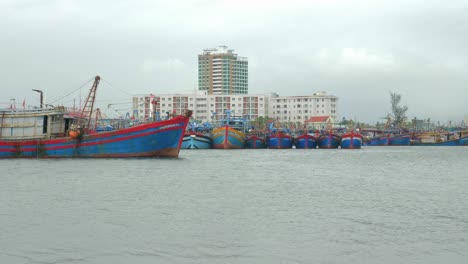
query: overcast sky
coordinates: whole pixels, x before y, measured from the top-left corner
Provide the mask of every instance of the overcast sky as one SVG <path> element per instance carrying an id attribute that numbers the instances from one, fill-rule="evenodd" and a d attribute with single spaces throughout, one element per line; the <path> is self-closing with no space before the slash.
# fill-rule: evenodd
<path id="1" fill-rule="evenodd" d="M 28 105 L 38 104 L 38 95 L 30 89 L 41 89 L 45 91 L 48 102 L 72 105 L 79 92 L 63 97 L 71 91 L 76 90 L 97 74 L 105 80 L 99 85 L 98 98 L 101 104 L 130 102 L 132 95 L 148 93 L 184 93 L 197 87 L 197 56 L 203 49 L 226 45 L 249 60 L 249 93 L 277 92 L 280 96 L 309 95 L 320 90 L 339 97 L 339 115 L 373 123 L 390 112 L 390 91 L 402 94 L 402 104 L 408 105 L 408 117 L 429 118 L 442 121 L 449 120 L 461 121 L 468 110 L 468 1 L 395 0 L 391 1 L 287 0 L 200 0 L 186 1 L 50 0 L 0 0 L 0 102 L 4 108 L 13 97 L 19 106 L 25 98 Z M 92 83 L 81 88 L 82 97 L 86 95 Z"/>

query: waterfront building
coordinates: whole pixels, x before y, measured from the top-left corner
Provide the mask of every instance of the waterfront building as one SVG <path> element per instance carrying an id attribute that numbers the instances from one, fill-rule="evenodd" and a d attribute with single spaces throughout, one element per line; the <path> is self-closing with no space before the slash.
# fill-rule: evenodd
<path id="1" fill-rule="evenodd" d="M 259 117 L 267 116 L 268 106 L 270 94 L 248 95 L 211 95 L 204 91 L 194 91 L 193 93 L 181 94 L 138 95 L 133 97 L 133 116 L 138 119 L 145 120 L 153 118 L 158 119 L 163 119 L 168 115 L 176 115 L 183 114 L 187 108 L 193 111 L 193 119 L 201 121 L 213 121 L 222 119 L 225 114 L 226 110 L 231 110 L 232 116 L 238 116 L 247 118 L 253 120 Z"/>
<path id="2" fill-rule="evenodd" d="M 314 116 L 329 116 L 333 120 L 338 120 L 338 97 L 331 95 L 327 95 L 324 91 L 318 92 L 310 96 L 281 96 L 270 98 L 269 110 L 268 112 L 270 117 L 273 117 L 280 122 L 304 122 Z"/>
<path id="3" fill-rule="evenodd" d="M 226 46 L 220 46 L 217 48 L 203 50 L 203 54 L 198 54 L 198 86 L 200 91 L 205 91 L 209 94 L 219 95 L 248 94 L 248 62 L 247 58 L 239 56 Z"/>
<path id="4" fill-rule="evenodd" d="M 276 93 L 262 94 L 213 95 L 205 91 L 194 91 L 194 92 L 183 94 L 163 94 L 137 95 L 133 97 L 133 116 L 138 119 L 142 120 L 155 119 L 164 119 L 167 115 L 172 114 L 178 115 L 184 113 L 187 108 L 193 110 L 193 116 L 195 120 L 204 121 L 212 121 L 222 119 L 226 110 L 231 110 L 232 115 L 245 117 L 251 120 L 261 117 L 269 117 L 282 123 L 294 122 L 295 123 L 302 123 L 314 116 L 328 116 L 333 120 L 338 120 L 338 97 L 331 95 L 327 95 L 326 92 L 319 92 L 309 96 L 280 96 Z"/>

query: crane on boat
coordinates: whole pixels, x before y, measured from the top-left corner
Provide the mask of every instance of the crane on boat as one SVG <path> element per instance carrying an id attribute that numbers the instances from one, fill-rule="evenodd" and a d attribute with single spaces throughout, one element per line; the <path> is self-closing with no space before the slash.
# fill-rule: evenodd
<path id="1" fill-rule="evenodd" d="M 96 95 L 96 91 L 100 81 L 100 76 L 96 76 L 93 85 L 90 90 L 84 105 L 81 111 L 77 124 L 79 126 L 82 128 L 86 128 L 88 129 L 90 128 L 91 120 L 91 114 L 92 116 Z"/>

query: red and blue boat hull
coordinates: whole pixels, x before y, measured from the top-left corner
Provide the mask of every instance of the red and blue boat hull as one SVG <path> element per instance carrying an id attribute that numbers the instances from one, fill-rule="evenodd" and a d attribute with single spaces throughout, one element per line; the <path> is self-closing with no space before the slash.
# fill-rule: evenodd
<path id="1" fill-rule="evenodd" d="M 0 140 L 0 158 L 115 158 L 138 157 L 178 157 L 183 135 L 190 117 L 180 116 L 169 120 L 149 123 L 119 130 L 96 133 L 85 135 L 81 138 L 75 139 L 68 137 L 49 139 L 23 140 Z"/>
<path id="2" fill-rule="evenodd" d="M 318 141 L 318 147 L 321 148 L 327 149 L 338 148 L 338 147 L 340 144 L 340 138 L 338 135 L 332 134 L 325 134 L 327 135 L 323 135 L 319 136 Z"/>
<path id="3" fill-rule="evenodd" d="M 304 134 L 295 138 L 294 143 L 295 147 L 298 149 L 313 149 L 317 148 L 317 142 L 315 136 L 313 136 L 308 134 Z"/>
<path id="4" fill-rule="evenodd" d="M 265 148 L 267 147 L 265 139 L 254 135 L 250 136 L 246 139 L 246 148 L 255 149 Z"/>
<path id="5" fill-rule="evenodd" d="M 360 149 L 362 145 L 362 141 L 363 141 L 362 135 L 359 134 L 350 133 L 342 135 L 340 144 L 342 149 Z"/>
<path id="6" fill-rule="evenodd" d="M 271 135 L 270 135 L 268 139 L 268 148 L 277 149 L 288 149 L 292 148 L 293 142 L 292 138 L 290 135 L 282 133 L 276 133 Z"/>

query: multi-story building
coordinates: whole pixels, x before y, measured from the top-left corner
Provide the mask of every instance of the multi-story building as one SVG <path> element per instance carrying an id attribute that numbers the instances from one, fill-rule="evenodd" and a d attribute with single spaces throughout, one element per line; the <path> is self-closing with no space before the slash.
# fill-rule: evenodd
<path id="1" fill-rule="evenodd" d="M 241 94 L 248 94 L 248 62 L 247 58 L 238 56 L 232 49 L 228 49 L 227 46 L 219 46 L 218 48 L 212 49 L 205 49 L 202 54 L 198 55 L 198 86 L 200 91 L 207 91 L 208 94 L 222 95 Z"/>
<path id="2" fill-rule="evenodd" d="M 193 93 L 186 94 L 147 95 L 133 96 L 133 115 L 141 120 L 154 118 L 163 118 L 170 114 L 182 114 L 188 109 L 193 110 L 193 115 L 194 119 L 202 121 L 212 121 L 222 119 L 227 109 L 232 111 L 232 115 L 246 117 L 251 120 L 261 117 L 269 117 L 280 122 L 303 122 L 314 116 L 329 116 L 333 120 L 338 120 L 338 97 L 329 95 L 324 92 L 315 93 L 310 96 L 280 96 L 274 93 L 270 94 L 248 95 L 211 95 L 204 91 L 197 91 Z"/>
<path id="3" fill-rule="evenodd" d="M 210 95 L 203 91 L 199 91 L 191 94 L 177 94 L 155 95 L 141 95 L 133 97 L 133 115 L 140 120 L 150 119 L 154 116 L 156 119 L 163 118 L 171 113 L 177 115 L 182 114 L 188 109 L 193 110 L 193 115 L 194 119 L 202 121 L 209 121 L 218 120 L 223 118 L 227 110 L 231 110 L 231 115 L 245 117 L 252 120 L 262 116 L 267 116 L 269 99 L 270 95 Z"/>
<path id="4" fill-rule="evenodd" d="M 270 98 L 269 108 L 268 112 L 270 117 L 274 117 L 280 122 L 303 122 L 314 116 L 329 116 L 333 120 L 337 120 L 338 112 L 337 113 L 338 105 L 338 97 L 326 94 L 326 92 L 319 92 L 314 94 L 311 96 L 279 96 L 274 98 Z"/>

